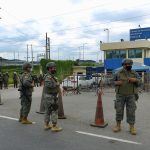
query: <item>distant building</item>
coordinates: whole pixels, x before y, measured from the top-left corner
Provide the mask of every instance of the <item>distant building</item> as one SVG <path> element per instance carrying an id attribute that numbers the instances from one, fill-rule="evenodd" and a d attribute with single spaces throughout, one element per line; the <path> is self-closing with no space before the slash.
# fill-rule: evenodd
<path id="1" fill-rule="evenodd" d="M 100 44 L 100 48 L 103 52 L 104 50 L 104 63 L 105 69 L 110 70 L 116 69 L 117 68 L 121 66 L 121 63 L 122 59 L 127 58 L 129 58 L 133 60 L 133 62 L 138 62 L 143 64 L 148 65 L 150 66 L 150 41 L 146 40 L 138 40 L 136 41 L 124 41 L 118 42 L 106 43 L 102 43 Z"/>

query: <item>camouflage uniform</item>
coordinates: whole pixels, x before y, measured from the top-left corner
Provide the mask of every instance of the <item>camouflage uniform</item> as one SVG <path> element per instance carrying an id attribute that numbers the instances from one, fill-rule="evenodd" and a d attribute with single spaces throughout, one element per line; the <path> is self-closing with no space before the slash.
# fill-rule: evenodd
<path id="1" fill-rule="evenodd" d="M 18 76 L 16 72 L 14 72 L 13 76 L 14 88 L 18 88 Z"/>
<path id="2" fill-rule="evenodd" d="M 41 87 L 42 85 L 43 79 L 43 75 L 41 73 L 38 78 L 40 85 Z"/>
<path id="3" fill-rule="evenodd" d="M 35 75 L 33 76 L 34 84 L 35 88 L 37 86 L 38 88 L 38 81 L 39 83 L 37 75 Z"/>
<path id="4" fill-rule="evenodd" d="M 59 84 L 57 80 L 52 74 L 48 73 L 47 73 L 44 78 L 44 103 L 46 111 L 45 116 L 45 122 L 50 122 L 50 114 L 51 116 L 52 124 L 57 124 L 58 112 L 58 99 L 57 95 L 58 97 L 59 88 Z"/>
<path id="5" fill-rule="evenodd" d="M 22 75 L 20 77 L 20 83 L 19 87 L 20 95 L 21 103 L 20 116 L 20 120 L 18 120 L 24 124 L 30 124 L 33 123 L 28 120 L 27 119 L 28 115 L 30 111 L 32 100 L 32 94 L 33 90 L 32 77 L 31 73 L 29 72 L 24 71 Z"/>
<path id="6" fill-rule="evenodd" d="M 0 71 L 0 89 L 4 88 L 3 87 L 3 75 Z"/>
<path id="7" fill-rule="evenodd" d="M 51 130 L 57 132 L 55 131 L 60 131 L 63 129 L 57 126 L 55 125 L 57 125 L 58 113 L 58 94 L 60 89 L 60 85 L 58 81 L 54 76 L 54 72 L 53 74 L 50 70 L 49 72 L 49 68 L 53 68 L 54 67 L 55 69 L 55 63 L 51 62 L 47 64 L 47 69 L 48 71 L 44 78 L 43 96 L 44 98 L 45 114 L 44 123 L 45 121 L 45 129 L 50 129 L 51 127 Z M 50 119 L 51 118 L 52 125 L 49 125 Z"/>
<path id="8" fill-rule="evenodd" d="M 140 77 L 137 72 L 136 72 L 132 70 L 128 71 L 124 68 L 120 70 L 115 74 L 114 79 L 115 83 L 117 81 L 121 81 L 122 83 L 121 85 L 117 85 L 115 86 L 116 96 L 115 104 L 116 114 L 116 122 L 120 124 L 121 120 L 123 120 L 124 112 L 124 108 L 126 104 L 126 109 L 127 121 L 130 125 L 134 125 L 135 123 L 135 117 L 136 103 L 136 99 L 135 95 L 137 94 L 138 90 L 138 86 L 140 85 L 141 81 Z M 132 64 L 133 62 L 131 60 L 127 59 L 126 58 L 126 63 L 129 63 L 130 67 Z M 129 78 L 134 78 L 135 82 L 133 83 L 132 84 L 129 80 Z M 132 63 L 130 63 L 131 61 Z"/>
<path id="9" fill-rule="evenodd" d="M 8 89 L 8 84 L 9 76 L 8 71 L 6 74 L 5 72 L 3 76 L 4 88 L 7 89 Z"/>

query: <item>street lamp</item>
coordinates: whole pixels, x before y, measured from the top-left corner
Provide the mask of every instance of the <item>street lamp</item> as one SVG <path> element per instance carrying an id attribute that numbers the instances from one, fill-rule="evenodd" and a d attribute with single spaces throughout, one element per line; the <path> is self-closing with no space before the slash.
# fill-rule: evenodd
<path id="1" fill-rule="evenodd" d="M 81 58 L 81 54 L 80 50 L 81 46 L 77 47 L 79 48 L 79 61 Z"/>
<path id="2" fill-rule="evenodd" d="M 87 43 L 83 43 L 83 61 L 84 59 L 84 52 L 85 44 L 89 44 Z"/>
<path id="3" fill-rule="evenodd" d="M 109 29 L 107 28 L 105 28 L 104 31 L 107 31 L 107 43 L 109 43 Z"/>

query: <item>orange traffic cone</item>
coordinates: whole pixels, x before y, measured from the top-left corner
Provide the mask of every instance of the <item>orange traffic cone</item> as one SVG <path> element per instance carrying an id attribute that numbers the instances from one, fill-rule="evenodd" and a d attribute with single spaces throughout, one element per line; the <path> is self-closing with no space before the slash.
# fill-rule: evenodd
<path id="1" fill-rule="evenodd" d="M 66 119 L 66 116 L 64 114 L 64 110 L 63 105 L 62 96 L 61 92 L 59 92 L 58 97 L 58 119 Z"/>
<path id="2" fill-rule="evenodd" d="M 104 120 L 103 112 L 102 101 L 101 97 L 102 93 L 103 92 L 99 92 L 98 94 L 97 105 L 95 117 L 95 122 L 91 124 L 91 126 L 103 128 L 107 126 L 108 124 L 109 123 L 105 123 Z"/>

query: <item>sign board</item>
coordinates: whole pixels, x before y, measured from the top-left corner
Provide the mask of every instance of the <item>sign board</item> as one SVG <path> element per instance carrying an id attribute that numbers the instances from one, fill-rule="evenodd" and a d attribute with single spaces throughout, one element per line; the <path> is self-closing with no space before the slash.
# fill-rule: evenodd
<path id="1" fill-rule="evenodd" d="M 150 38 L 150 27 L 146 27 L 148 28 L 142 28 L 134 29 L 130 29 L 130 41 L 133 41 L 139 39 L 146 39 Z"/>
<path id="2" fill-rule="evenodd" d="M 108 59 L 104 60 L 104 65 L 105 69 L 108 69 L 113 70 L 118 68 L 122 66 L 122 60 L 124 59 L 120 58 L 114 58 L 112 59 Z"/>

